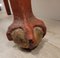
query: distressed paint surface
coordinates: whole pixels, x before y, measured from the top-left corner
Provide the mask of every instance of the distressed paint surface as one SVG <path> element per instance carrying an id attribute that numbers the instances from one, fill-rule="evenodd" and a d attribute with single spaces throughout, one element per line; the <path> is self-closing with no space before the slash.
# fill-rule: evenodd
<path id="1" fill-rule="evenodd" d="M 32 49 L 38 45 L 40 41 L 42 40 L 42 38 L 45 36 L 46 33 L 46 27 L 45 25 L 44 22 L 38 19 L 33 15 L 32 8 L 31 8 L 31 0 L 10 0 L 11 8 L 12 8 L 13 14 L 14 15 L 14 20 L 13 23 L 9 27 L 7 32 L 7 36 L 9 40 L 12 40 L 21 46 L 21 48 L 29 48 L 29 49 Z M 26 44 L 23 43 L 26 41 Z M 39 28 L 41 28 L 41 30 Z M 23 38 L 25 39 L 23 40 Z M 36 27 L 39 27 L 39 28 Z M 39 39 L 39 38 L 41 38 Z M 24 40 L 26 40 L 24 41 Z M 20 28 L 21 28 L 21 29 Z M 20 29 L 20 30 L 19 29 Z M 18 31 L 17 31 L 18 30 Z M 12 34 L 12 35 L 11 34 Z M 19 37 L 19 38 L 18 38 Z M 21 39 L 22 38 L 22 39 Z M 22 41 L 21 41 L 22 40 Z M 20 43 L 21 42 L 21 43 Z"/>

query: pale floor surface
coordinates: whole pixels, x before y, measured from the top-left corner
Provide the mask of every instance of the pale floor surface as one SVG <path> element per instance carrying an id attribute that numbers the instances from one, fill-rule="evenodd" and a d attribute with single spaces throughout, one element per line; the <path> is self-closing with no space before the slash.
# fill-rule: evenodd
<path id="1" fill-rule="evenodd" d="M 6 14 L 2 14 L 0 11 L 0 58 L 60 58 L 60 21 L 56 20 L 49 20 L 47 19 L 43 20 L 45 23 L 47 27 L 47 34 L 46 35 L 40 44 L 37 48 L 30 52 L 23 51 L 16 46 L 15 43 L 8 41 L 7 36 L 6 38 L 6 33 L 8 26 L 12 23 L 13 19 L 11 14 L 11 16 L 7 16 Z"/>

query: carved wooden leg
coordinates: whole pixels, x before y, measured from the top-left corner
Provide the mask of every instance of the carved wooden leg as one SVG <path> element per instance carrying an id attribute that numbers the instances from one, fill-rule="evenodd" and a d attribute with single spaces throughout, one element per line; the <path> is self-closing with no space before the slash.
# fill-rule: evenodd
<path id="1" fill-rule="evenodd" d="M 11 15 L 11 12 L 9 6 L 8 0 L 3 0 L 4 2 L 4 6 L 5 4 L 6 11 L 8 15 Z"/>
<path id="2" fill-rule="evenodd" d="M 14 21 L 9 27 L 7 32 L 7 36 L 9 40 L 12 40 L 22 48 L 31 49 L 35 48 L 37 45 L 38 47 L 38 45 L 44 36 L 45 36 L 46 32 L 46 28 L 44 23 L 42 23 L 44 22 L 36 18 L 35 17 L 32 12 L 31 5 L 31 0 L 10 0 L 11 5 L 14 17 Z"/>

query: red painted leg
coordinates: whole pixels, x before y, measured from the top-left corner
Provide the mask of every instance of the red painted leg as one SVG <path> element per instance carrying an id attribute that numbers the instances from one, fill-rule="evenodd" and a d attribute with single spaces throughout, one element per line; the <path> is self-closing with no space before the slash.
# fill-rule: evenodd
<path id="1" fill-rule="evenodd" d="M 11 5 L 14 17 L 14 21 L 9 27 L 7 32 L 7 36 L 9 40 L 12 40 L 22 48 L 31 49 L 35 48 L 37 45 L 38 47 L 38 45 L 44 36 L 45 36 L 46 32 L 46 28 L 44 23 L 42 23 L 44 22 L 36 18 L 35 17 L 32 12 L 31 5 L 31 0 L 10 0 Z"/>
<path id="2" fill-rule="evenodd" d="M 3 0 L 4 2 L 4 6 L 5 4 L 6 11 L 8 15 L 11 15 L 11 12 L 9 7 L 8 0 Z"/>

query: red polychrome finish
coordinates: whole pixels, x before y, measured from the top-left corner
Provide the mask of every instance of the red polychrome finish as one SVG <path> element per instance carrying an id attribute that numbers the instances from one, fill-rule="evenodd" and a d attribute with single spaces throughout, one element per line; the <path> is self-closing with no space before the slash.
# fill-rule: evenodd
<path id="1" fill-rule="evenodd" d="M 14 21 L 13 22 L 9 27 L 7 32 L 7 36 L 10 41 L 13 40 L 16 44 L 22 48 L 31 49 L 35 48 L 37 45 L 38 47 L 38 45 L 44 36 L 45 36 L 46 32 L 46 28 L 44 22 L 42 20 L 38 19 L 33 15 L 31 5 L 31 0 L 10 0 L 10 2 L 12 10 L 14 17 Z"/>

